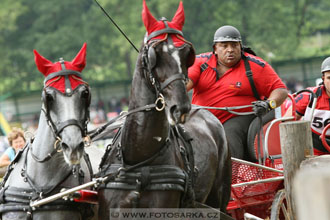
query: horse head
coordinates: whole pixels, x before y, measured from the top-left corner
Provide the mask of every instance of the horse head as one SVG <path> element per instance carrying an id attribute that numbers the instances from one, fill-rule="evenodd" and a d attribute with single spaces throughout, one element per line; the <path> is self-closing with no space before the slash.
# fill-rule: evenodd
<path id="1" fill-rule="evenodd" d="M 59 62 L 54 63 L 43 57 L 34 49 L 35 60 L 38 70 L 45 76 L 44 87 L 42 94 L 42 99 L 43 105 L 42 109 L 48 124 L 54 136 L 55 140 L 54 147 L 59 151 L 63 151 L 65 161 L 70 165 L 79 164 L 84 151 L 85 144 L 84 139 L 87 134 L 87 124 L 89 120 L 89 108 L 91 96 L 88 84 L 82 79 L 81 72 L 84 68 L 86 64 L 86 42 L 76 56 L 71 62 L 65 61 L 61 58 Z"/>
<path id="2" fill-rule="evenodd" d="M 167 118 L 170 124 L 172 125 L 185 122 L 185 117 L 191 108 L 190 100 L 186 90 L 185 83 L 187 80 L 187 69 L 194 63 L 195 55 L 194 49 L 191 43 L 187 41 L 183 38 L 182 30 L 184 23 L 184 11 L 182 2 L 180 2 L 179 6 L 171 22 L 165 18 L 161 18 L 158 22 L 150 12 L 144 0 L 143 3 L 142 19 L 147 31 L 142 50 L 142 67 L 144 70 L 144 76 L 149 83 L 148 83 L 156 93 L 157 98 L 156 103 L 158 109 L 165 108 Z"/>

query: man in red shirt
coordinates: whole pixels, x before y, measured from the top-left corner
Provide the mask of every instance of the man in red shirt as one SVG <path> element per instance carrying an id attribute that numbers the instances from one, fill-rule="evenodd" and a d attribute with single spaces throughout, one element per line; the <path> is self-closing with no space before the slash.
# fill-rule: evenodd
<path id="1" fill-rule="evenodd" d="M 210 110 L 222 123 L 225 129 L 228 143 L 232 156 L 237 158 L 246 159 L 247 137 L 249 126 L 251 122 L 257 115 L 262 116 L 275 107 L 280 106 L 287 96 L 286 86 L 281 80 L 269 64 L 260 58 L 244 51 L 243 50 L 240 32 L 233 26 L 226 25 L 219 28 L 215 33 L 214 37 L 213 52 L 204 53 L 197 56 L 194 65 L 188 69 L 189 80 L 187 86 L 187 90 L 193 89 L 192 103 L 198 105 L 216 107 L 227 107 L 247 105 L 253 104 L 253 109 L 256 115 L 239 116 L 225 111 L 217 110 Z M 243 112 L 252 111 L 248 108 L 239 110 Z M 252 79 L 247 76 L 252 72 Z"/>
<path id="2" fill-rule="evenodd" d="M 323 131 L 324 127 L 330 122 L 330 56 L 323 61 L 321 67 L 322 77 L 323 83 L 319 86 L 306 88 L 312 91 L 316 94 L 317 98 L 315 109 L 313 113 L 312 112 L 310 101 L 311 99 L 311 94 L 306 92 L 300 94 L 295 98 L 296 106 L 296 119 L 300 120 L 303 115 L 307 119 L 311 119 L 311 125 L 314 155 L 330 154 L 325 148 L 322 143 L 319 137 Z M 326 134 L 328 138 L 330 135 L 329 129 Z M 330 141 L 328 140 L 328 144 L 330 145 Z"/>

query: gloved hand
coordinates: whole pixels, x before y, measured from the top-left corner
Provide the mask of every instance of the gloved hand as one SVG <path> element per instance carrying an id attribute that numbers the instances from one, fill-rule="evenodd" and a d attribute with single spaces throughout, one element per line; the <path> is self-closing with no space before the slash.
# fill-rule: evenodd
<path id="1" fill-rule="evenodd" d="M 259 116 L 259 117 L 264 115 L 270 111 L 271 109 L 268 102 L 266 101 L 254 101 L 253 103 L 252 101 L 253 108 L 253 112 L 254 110 L 255 115 Z"/>

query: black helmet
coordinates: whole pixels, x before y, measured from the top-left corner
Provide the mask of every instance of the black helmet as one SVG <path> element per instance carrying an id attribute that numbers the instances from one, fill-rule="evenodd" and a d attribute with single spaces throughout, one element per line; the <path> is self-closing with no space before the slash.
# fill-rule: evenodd
<path id="1" fill-rule="evenodd" d="M 224 42 L 228 41 L 241 42 L 241 36 L 239 30 L 234 27 L 229 25 L 225 25 L 217 29 L 217 30 L 214 35 L 214 43 L 219 42 Z"/>
<path id="2" fill-rule="evenodd" d="M 326 58 L 322 63 L 321 68 L 321 72 L 324 73 L 326 71 L 330 71 L 330 57 Z"/>

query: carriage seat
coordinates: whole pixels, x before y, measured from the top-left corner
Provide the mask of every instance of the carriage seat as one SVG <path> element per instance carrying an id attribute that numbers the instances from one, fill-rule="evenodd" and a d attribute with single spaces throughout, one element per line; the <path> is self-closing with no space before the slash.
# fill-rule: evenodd
<path id="1" fill-rule="evenodd" d="M 251 123 L 249 127 L 247 139 L 247 153 L 249 160 L 249 161 L 256 162 L 258 161 L 258 139 L 259 119 L 255 118 Z M 268 152 L 270 156 L 280 155 L 281 153 L 281 149 L 279 131 L 279 123 L 281 122 L 276 122 L 271 129 L 270 132 L 268 140 Z M 275 119 L 275 110 L 272 110 L 262 117 L 263 127 L 263 133 L 265 134 L 266 131 L 272 120 Z M 260 144 L 261 151 L 261 155 L 263 155 L 263 150 L 262 141 Z"/>

